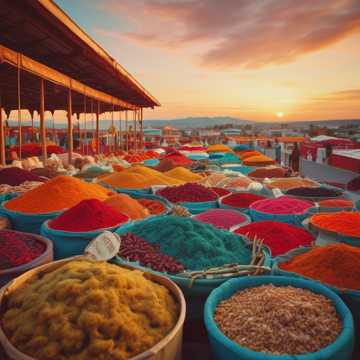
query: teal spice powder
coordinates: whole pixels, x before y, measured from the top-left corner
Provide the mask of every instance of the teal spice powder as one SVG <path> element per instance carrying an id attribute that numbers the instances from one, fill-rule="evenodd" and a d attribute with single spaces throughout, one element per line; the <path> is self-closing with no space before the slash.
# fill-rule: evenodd
<path id="1" fill-rule="evenodd" d="M 247 265 L 251 260 L 251 251 L 247 248 L 243 238 L 238 235 L 216 228 L 211 225 L 202 223 L 185 217 L 168 216 L 151 219 L 140 224 L 136 224 L 132 227 L 131 232 L 143 238 L 151 244 L 159 243 L 161 252 L 173 257 L 182 263 L 187 270 L 201 270 L 213 267 L 221 266 L 225 264 L 236 263 Z"/>

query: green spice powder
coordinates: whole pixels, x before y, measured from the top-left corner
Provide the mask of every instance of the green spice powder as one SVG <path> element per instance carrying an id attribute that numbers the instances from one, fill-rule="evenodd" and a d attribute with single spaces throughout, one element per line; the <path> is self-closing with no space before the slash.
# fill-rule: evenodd
<path id="1" fill-rule="evenodd" d="M 152 244 L 159 243 L 161 252 L 176 258 L 182 263 L 187 270 L 201 270 L 212 267 L 220 266 L 231 263 L 249 264 L 251 260 L 251 252 L 246 246 L 243 239 L 239 236 L 192 219 L 183 217 L 168 216 L 152 219 L 141 224 L 137 224 L 132 228 L 131 232 L 143 238 Z"/>

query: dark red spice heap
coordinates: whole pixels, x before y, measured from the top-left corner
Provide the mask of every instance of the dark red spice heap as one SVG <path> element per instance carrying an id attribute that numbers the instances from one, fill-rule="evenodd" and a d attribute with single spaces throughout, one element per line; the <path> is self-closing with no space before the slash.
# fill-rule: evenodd
<path id="1" fill-rule="evenodd" d="M 347 185 L 347 190 L 353 191 L 357 191 L 360 190 L 360 176 L 359 176 L 355 178 L 350 181 Z"/>
<path id="2" fill-rule="evenodd" d="M 34 235 L 8 230 L 0 230 L 0 269 L 7 269 L 15 267 L 26 264 L 30 262 L 38 257 L 45 252 L 46 245 L 42 242 Z"/>
<path id="3" fill-rule="evenodd" d="M 272 221 L 261 221 L 259 222 L 255 222 L 241 227 L 235 231 L 235 233 L 245 235 L 252 239 L 256 236 L 259 239 L 263 239 L 265 244 L 270 248 L 273 257 L 281 255 L 295 248 L 302 246 L 311 246 L 315 239 L 311 233 L 300 227 L 299 227 L 285 223 Z"/>
<path id="4" fill-rule="evenodd" d="M 10 168 L 5 168 L 1 170 L 0 171 L 0 184 L 7 184 L 13 186 L 17 186 L 21 184 L 26 181 L 31 181 L 44 182 L 45 180 L 37 175 L 32 173 L 29 171 L 16 167 L 8 167 Z"/>
<path id="5" fill-rule="evenodd" d="M 164 197 L 168 200 L 173 203 L 184 202 L 200 202 L 213 201 L 217 200 L 218 196 L 214 191 L 202 185 L 194 183 L 188 183 L 183 185 L 171 187 L 167 187 L 162 189 L 158 191 L 158 194 Z"/>
<path id="6" fill-rule="evenodd" d="M 223 196 L 227 195 L 231 193 L 232 192 L 228 190 L 223 188 L 215 187 L 211 187 L 210 189 L 214 191 L 219 197 L 222 196 Z"/>
<path id="7" fill-rule="evenodd" d="M 126 215 L 118 212 L 108 205 L 96 199 L 90 199 L 82 201 L 73 207 L 67 210 L 49 223 L 49 227 L 52 229 L 65 231 L 78 232 L 83 232 L 92 231 L 105 228 L 113 227 L 127 222 L 130 218 Z"/>
<path id="8" fill-rule="evenodd" d="M 149 267 L 156 271 L 165 272 L 172 274 L 178 273 L 183 271 L 184 269 L 183 265 L 174 258 L 160 252 L 160 245 L 156 244 L 152 245 L 142 238 L 137 236 L 132 233 L 127 233 L 121 237 L 121 246 L 119 251 L 119 255 L 124 258 L 131 261 L 137 261 L 143 266 Z"/>
<path id="9" fill-rule="evenodd" d="M 296 187 L 298 188 L 293 188 L 288 190 L 286 193 L 288 195 L 299 196 L 310 197 L 314 198 L 319 197 L 324 198 L 322 197 L 332 198 L 340 196 L 343 193 L 339 190 L 338 190 L 322 187 L 308 188 L 310 187 Z"/>
<path id="10" fill-rule="evenodd" d="M 250 193 L 232 193 L 222 199 L 222 204 L 230 206 L 236 208 L 248 208 L 252 203 L 256 201 L 265 199 L 266 197 L 263 196 Z"/>
<path id="11" fill-rule="evenodd" d="M 157 166 L 156 170 L 163 172 L 170 170 L 173 168 L 180 166 L 184 167 L 188 167 L 192 165 L 193 161 L 189 159 L 185 156 L 179 152 L 175 150 L 171 150 L 160 162 Z"/>

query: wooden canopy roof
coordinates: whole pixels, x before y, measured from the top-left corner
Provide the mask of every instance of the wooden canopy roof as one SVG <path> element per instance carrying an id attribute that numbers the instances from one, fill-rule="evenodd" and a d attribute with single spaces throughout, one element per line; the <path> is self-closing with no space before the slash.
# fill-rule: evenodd
<path id="1" fill-rule="evenodd" d="M 20 53 L 69 77 L 76 80 L 84 85 L 121 100 L 136 107 L 152 107 L 160 105 L 158 101 L 132 76 L 78 26 L 51 0 L 0 0 L 0 45 Z"/>

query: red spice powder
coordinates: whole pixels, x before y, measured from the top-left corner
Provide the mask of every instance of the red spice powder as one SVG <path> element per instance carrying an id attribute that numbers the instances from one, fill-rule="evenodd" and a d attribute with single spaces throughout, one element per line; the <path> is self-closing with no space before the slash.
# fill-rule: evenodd
<path id="1" fill-rule="evenodd" d="M 267 245 L 270 249 L 273 257 L 281 255 L 295 248 L 302 246 L 311 246 L 315 239 L 312 234 L 303 228 L 285 223 L 272 221 L 261 221 L 259 222 L 255 222 L 241 227 L 235 231 L 235 233 L 248 236 L 252 240 L 255 236 L 259 239 L 263 239 L 265 245 Z"/>
<path id="2" fill-rule="evenodd" d="M 184 269 L 183 265 L 175 258 L 161 252 L 159 244 L 150 244 L 144 239 L 132 233 L 126 233 L 121 238 L 121 244 L 119 252 L 119 255 L 124 258 L 131 261 L 137 261 L 141 265 L 152 268 L 153 270 L 172 274 L 182 272 Z"/>
<path id="3" fill-rule="evenodd" d="M 250 193 L 233 193 L 223 198 L 222 201 L 223 204 L 237 208 L 248 208 L 253 202 L 265 199 L 267 198 L 263 196 Z"/>
<path id="4" fill-rule="evenodd" d="M 250 208 L 261 212 L 273 214 L 301 214 L 314 205 L 311 201 L 301 200 L 286 196 L 280 196 L 282 197 L 269 199 L 261 200 L 252 204 L 251 204 Z"/>
<path id="5" fill-rule="evenodd" d="M 26 264 L 30 262 L 38 257 L 45 252 L 46 246 L 44 243 L 37 239 L 37 237 L 33 235 L 9 230 L 2 230 L 0 233 L 0 269 L 7 269 L 15 267 Z"/>
<path id="6" fill-rule="evenodd" d="M 351 208 L 353 207 L 353 203 L 352 200 L 342 199 L 329 199 L 327 200 L 323 200 L 318 203 L 320 207 L 326 207 L 333 208 L 331 207 L 340 208 Z"/>
<path id="7" fill-rule="evenodd" d="M 96 199 L 90 199 L 82 201 L 73 207 L 67 210 L 49 223 L 49 227 L 52 229 L 65 231 L 78 232 L 83 232 L 92 231 L 105 228 L 113 227 L 124 223 L 130 220 L 128 216 L 118 212 L 108 205 Z"/>
<path id="8" fill-rule="evenodd" d="M 344 289 L 360 290 L 360 248 L 340 243 L 324 246 L 316 247 L 305 253 L 297 256 L 286 262 L 279 263 L 279 268 L 287 271 L 296 273 L 306 277 L 321 281 L 323 283 Z"/>
<path id="9" fill-rule="evenodd" d="M 229 230 L 233 226 L 239 225 L 247 221 L 247 217 L 240 212 L 236 210 L 224 209 L 211 209 L 206 211 L 195 216 L 194 219 L 195 219 L 204 223 L 213 225 L 213 226 Z"/>
<path id="10" fill-rule="evenodd" d="M 163 214 L 166 209 L 165 205 L 160 201 L 156 200 L 152 200 L 143 198 L 144 199 L 138 199 L 137 201 L 143 206 L 149 210 L 150 214 L 155 215 Z"/>
<path id="11" fill-rule="evenodd" d="M 164 188 L 158 191 L 159 195 L 164 197 L 168 200 L 173 203 L 184 202 L 200 202 L 213 201 L 217 200 L 218 196 L 215 192 L 210 189 L 205 187 L 202 185 L 195 183 L 186 183 L 188 184 L 177 186 Z"/>
<path id="12" fill-rule="evenodd" d="M 227 195 L 231 193 L 232 192 L 228 190 L 223 188 L 217 187 L 211 187 L 210 189 L 216 193 L 219 197 L 222 196 L 223 196 Z"/>

